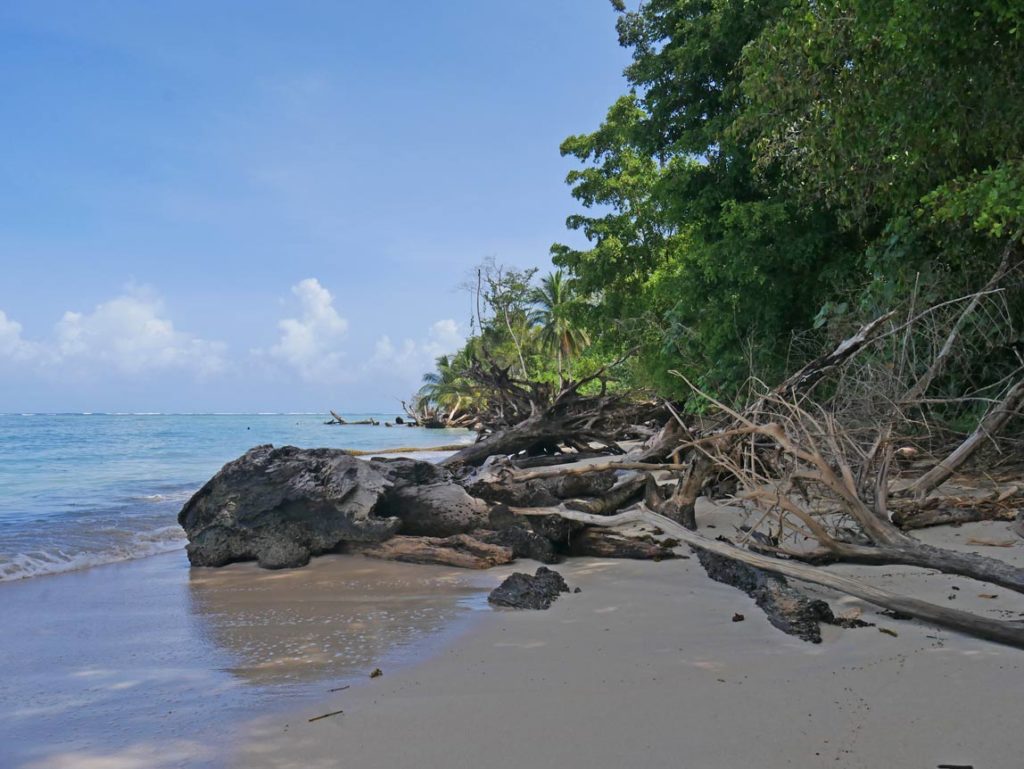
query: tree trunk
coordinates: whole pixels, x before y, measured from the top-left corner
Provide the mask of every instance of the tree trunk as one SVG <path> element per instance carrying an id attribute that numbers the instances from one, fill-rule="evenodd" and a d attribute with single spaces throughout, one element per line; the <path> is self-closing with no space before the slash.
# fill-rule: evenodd
<path id="1" fill-rule="evenodd" d="M 936 547 L 907 538 L 913 544 L 865 546 L 837 542 L 837 549 L 832 551 L 838 560 L 843 562 L 876 565 L 904 565 L 921 567 L 991 583 L 1024 594 L 1024 570 L 1000 560 L 973 553 L 963 553 Z"/>
<path id="2" fill-rule="evenodd" d="M 985 441 L 998 433 L 1013 416 L 1017 415 L 1024 403 L 1024 378 L 1010 388 L 1003 400 L 993 407 L 970 436 L 966 439 L 949 455 L 921 477 L 908 489 L 917 499 L 922 500 L 933 490 L 950 477 Z"/>
<path id="3" fill-rule="evenodd" d="M 556 515 L 566 519 L 596 526 L 613 527 L 628 523 L 645 523 L 658 527 L 690 545 L 755 566 L 763 570 L 831 588 L 866 601 L 878 606 L 976 637 L 1024 649 L 1024 622 L 995 620 L 898 594 L 811 566 L 761 555 L 718 541 L 709 539 L 641 506 L 615 516 L 595 516 L 559 507 L 543 509 L 515 509 L 516 513 L 524 515 Z"/>

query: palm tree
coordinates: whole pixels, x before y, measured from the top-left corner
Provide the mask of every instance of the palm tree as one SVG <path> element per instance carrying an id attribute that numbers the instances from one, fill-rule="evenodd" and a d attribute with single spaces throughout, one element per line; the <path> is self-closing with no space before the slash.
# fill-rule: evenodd
<path id="1" fill-rule="evenodd" d="M 535 289 L 533 297 L 534 308 L 530 315 L 530 322 L 540 327 L 540 339 L 543 345 L 556 352 L 559 380 L 560 384 L 564 383 L 563 372 L 563 363 L 581 351 L 590 341 L 584 330 L 574 326 L 568 315 L 569 309 L 574 300 L 573 292 L 562 271 L 559 270 L 544 277 L 539 288 Z"/>
<path id="2" fill-rule="evenodd" d="M 420 402 L 434 405 L 438 408 L 449 411 L 448 420 L 452 420 L 461 406 L 469 386 L 462 374 L 462 366 L 458 356 L 442 355 L 436 359 L 436 370 L 423 375 L 423 384 L 416 395 Z"/>

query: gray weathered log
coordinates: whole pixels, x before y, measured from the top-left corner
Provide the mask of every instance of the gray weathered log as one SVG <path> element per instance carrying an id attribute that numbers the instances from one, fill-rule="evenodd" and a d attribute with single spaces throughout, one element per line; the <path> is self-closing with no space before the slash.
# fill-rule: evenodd
<path id="1" fill-rule="evenodd" d="M 957 448 L 930 470 L 915 481 L 908 489 L 917 499 L 922 499 L 955 473 L 979 447 L 999 433 L 1010 419 L 1019 414 L 1024 404 L 1024 378 L 1011 387 L 1001 401 L 993 406 L 976 428 Z"/>
<path id="2" fill-rule="evenodd" d="M 462 534 L 444 538 L 399 535 L 379 543 L 349 543 L 345 551 L 379 559 L 419 564 L 435 564 L 471 569 L 485 569 L 514 561 L 512 548 L 483 542 L 472 536 Z"/>

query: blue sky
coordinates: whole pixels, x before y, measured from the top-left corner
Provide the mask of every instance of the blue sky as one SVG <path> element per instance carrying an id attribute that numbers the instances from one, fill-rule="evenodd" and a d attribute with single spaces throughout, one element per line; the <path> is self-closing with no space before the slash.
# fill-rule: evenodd
<path id="1" fill-rule="evenodd" d="M 612 8 L 606 0 L 446 0 L 442 2 L 136 2 L 4 0 L 0 13 L 0 411 L 391 410 L 414 389 L 432 356 L 456 347 L 468 324 L 469 298 L 456 288 L 473 266 L 489 255 L 515 266 L 546 266 L 552 241 L 577 242 L 563 222 L 576 207 L 563 180 L 572 163 L 557 153 L 563 137 L 593 129 L 625 86 L 621 74 L 627 54 L 617 46 Z"/>

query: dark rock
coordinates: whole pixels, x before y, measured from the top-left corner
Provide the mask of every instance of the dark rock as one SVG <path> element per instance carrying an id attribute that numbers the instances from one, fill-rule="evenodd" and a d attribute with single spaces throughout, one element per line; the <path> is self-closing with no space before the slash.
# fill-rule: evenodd
<path id="1" fill-rule="evenodd" d="M 476 538 L 463 534 L 443 538 L 416 536 L 396 536 L 386 541 L 377 543 L 351 543 L 346 546 L 346 551 L 365 555 L 374 558 L 411 563 L 445 565 L 461 568 L 482 569 L 511 562 L 515 558 L 511 548 L 483 542 Z"/>
<path id="2" fill-rule="evenodd" d="M 522 516 L 511 512 L 507 506 L 499 503 L 492 506 L 488 516 L 486 528 L 500 530 L 511 527 L 523 528 L 534 532 L 550 542 L 556 547 L 565 546 L 570 542 L 573 535 L 584 528 L 584 524 L 564 519 L 557 515 L 537 516 Z"/>
<path id="3" fill-rule="evenodd" d="M 463 488 L 455 483 L 450 472 L 434 463 L 408 459 L 374 459 L 373 465 L 384 473 L 390 483 L 390 487 L 382 500 L 379 510 L 380 515 L 397 517 L 402 521 L 401 534 L 443 537 L 467 532 L 485 525 L 490 505 L 469 495 Z"/>
<path id="4" fill-rule="evenodd" d="M 581 588 L 579 587 L 575 587 L 572 592 L 575 594 L 578 594 L 582 592 Z"/>
<path id="5" fill-rule="evenodd" d="M 534 531 L 519 525 L 513 525 L 494 531 L 477 531 L 472 534 L 485 542 L 511 548 L 516 558 L 527 558 L 548 564 L 557 563 L 560 559 L 551 541 Z"/>
<path id="6" fill-rule="evenodd" d="M 883 609 L 879 613 L 896 620 L 909 620 L 913 619 L 912 615 L 901 612 L 895 610 Z"/>
<path id="7" fill-rule="evenodd" d="M 598 498 L 603 496 L 616 484 L 617 476 L 615 471 L 608 471 L 535 479 L 527 481 L 514 481 L 502 475 L 497 475 L 490 471 L 481 472 L 464 480 L 466 488 L 472 495 L 488 501 L 521 507 L 540 507 L 557 505 L 560 500 L 578 498 Z"/>
<path id="8" fill-rule="evenodd" d="M 382 501 L 379 514 L 398 517 L 402 522 L 400 534 L 446 537 L 471 531 L 485 526 L 491 505 L 470 495 L 455 482 L 450 471 L 434 463 L 403 458 L 375 459 L 373 464 L 384 473 L 392 485 Z"/>
<path id="9" fill-rule="evenodd" d="M 254 559 L 265 568 L 283 568 L 305 565 L 311 556 L 330 551 L 343 541 L 374 542 L 390 538 L 402 524 L 398 518 L 378 515 L 380 499 L 392 484 L 376 466 L 334 449 L 303 449 L 265 445 L 254 448 L 226 465 L 187 502 L 177 517 L 189 539 L 186 553 L 194 566 L 220 566 L 234 561 Z"/>
<path id="10" fill-rule="evenodd" d="M 224 467 L 184 506 L 178 518 L 189 539 L 187 553 L 193 566 L 218 566 L 235 561 L 255 559 L 265 568 L 285 568 L 305 565 L 311 556 L 330 551 L 345 542 L 380 542 L 397 533 L 445 538 L 486 526 L 490 505 L 469 495 L 462 487 L 454 483 L 450 471 L 432 463 L 408 459 L 380 458 L 365 462 L 341 450 L 259 446 Z"/>
<path id="11" fill-rule="evenodd" d="M 703 567 L 712 579 L 736 587 L 749 595 L 766 614 L 771 624 L 786 633 L 813 643 L 821 643 L 820 622 L 834 624 L 835 618 L 826 601 L 809 598 L 790 586 L 784 577 L 702 549 L 694 548 Z"/>
<path id="12" fill-rule="evenodd" d="M 397 516 L 402 522 L 400 530 L 403 534 L 440 537 L 469 532 L 486 524 L 490 504 L 471 496 L 461 487 L 452 482 L 420 485 L 409 485 L 387 492 L 380 514 Z"/>
<path id="13" fill-rule="evenodd" d="M 732 620 L 734 623 L 737 622 L 741 622 L 745 620 L 745 616 L 743 614 L 739 613 L 734 613 Z"/>
<path id="14" fill-rule="evenodd" d="M 487 600 L 494 605 L 526 609 L 548 609 L 561 592 L 569 592 L 569 588 L 560 574 L 541 565 L 533 576 L 525 573 L 516 572 L 504 580 L 501 585 L 490 593 Z"/>

